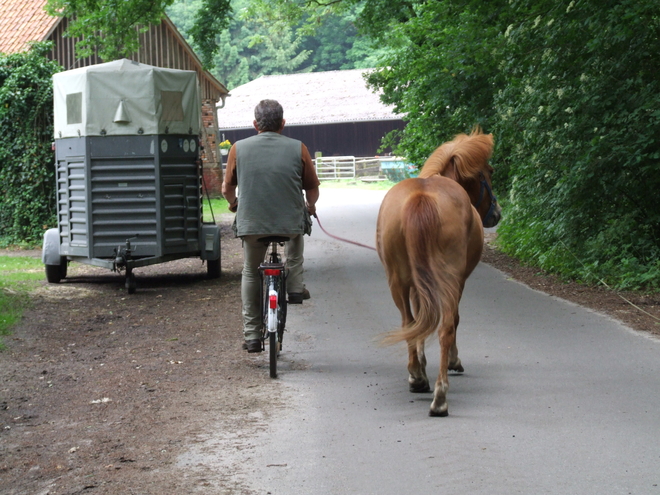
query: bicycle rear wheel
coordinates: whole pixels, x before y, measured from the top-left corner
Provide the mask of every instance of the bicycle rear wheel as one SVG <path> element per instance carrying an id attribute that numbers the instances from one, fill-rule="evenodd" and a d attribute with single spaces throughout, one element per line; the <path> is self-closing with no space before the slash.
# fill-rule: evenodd
<path id="1" fill-rule="evenodd" d="M 287 311 L 287 303 L 286 280 L 286 275 L 282 274 L 278 290 L 278 300 L 279 304 L 278 311 L 278 323 L 277 334 L 279 345 L 279 351 L 281 351 L 284 332 L 286 323 Z"/>
<path id="2" fill-rule="evenodd" d="M 265 333 L 265 337 L 268 341 L 270 368 L 270 378 L 277 378 L 277 362 L 279 351 L 278 333 L 280 318 L 280 312 L 281 308 L 280 303 L 278 286 L 281 280 L 279 275 L 265 276 L 266 282 L 263 287 L 267 292 L 268 297 L 266 297 L 265 312 L 266 313 L 264 325 Z"/>
<path id="3" fill-rule="evenodd" d="M 277 369 L 278 347 L 277 336 L 276 332 L 269 332 L 269 347 L 270 369 L 270 378 L 277 378 Z"/>

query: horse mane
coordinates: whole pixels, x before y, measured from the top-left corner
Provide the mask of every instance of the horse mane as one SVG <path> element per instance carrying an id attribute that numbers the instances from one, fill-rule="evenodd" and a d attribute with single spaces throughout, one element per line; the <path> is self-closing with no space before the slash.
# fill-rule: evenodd
<path id="1" fill-rule="evenodd" d="M 419 178 L 426 178 L 436 175 L 445 175 L 453 172 L 448 168 L 453 162 L 457 180 L 466 179 L 476 176 L 479 172 L 485 169 L 485 165 L 492 154 L 494 143 L 492 134 L 484 134 L 479 126 L 476 126 L 469 135 L 459 134 L 451 141 L 445 143 L 436 149 L 426 161 L 419 174 Z"/>

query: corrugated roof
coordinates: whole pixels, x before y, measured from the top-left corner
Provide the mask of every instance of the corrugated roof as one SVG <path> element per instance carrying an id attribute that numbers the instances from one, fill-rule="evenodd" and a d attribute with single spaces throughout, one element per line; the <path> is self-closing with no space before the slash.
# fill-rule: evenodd
<path id="1" fill-rule="evenodd" d="M 45 40 L 53 28 L 60 20 L 60 18 L 50 16 L 43 10 L 47 0 L 0 0 L 0 53 L 14 53 L 29 50 L 28 42 Z"/>
<path id="2" fill-rule="evenodd" d="M 225 108 L 218 109 L 219 129 L 231 129 L 252 128 L 255 106 L 263 99 L 276 99 L 283 107 L 286 126 L 351 122 L 360 122 L 374 120 L 398 120 L 402 117 L 393 113 L 393 106 L 387 106 L 380 101 L 379 94 L 367 87 L 363 76 L 369 69 L 350 70 L 282 75 L 264 76 L 232 90 L 226 100 Z"/>

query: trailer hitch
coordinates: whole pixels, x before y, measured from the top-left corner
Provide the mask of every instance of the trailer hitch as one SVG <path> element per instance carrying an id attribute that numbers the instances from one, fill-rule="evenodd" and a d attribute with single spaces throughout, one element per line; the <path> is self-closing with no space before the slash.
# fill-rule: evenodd
<path id="1" fill-rule="evenodd" d="M 132 258 L 132 254 L 135 249 L 131 245 L 131 241 L 134 241 L 138 238 L 139 234 L 136 234 L 134 237 L 126 239 L 125 245 L 123 248 L 121 245 L 114 249 L 114 259 L 113 264 L 112 271 L 119 272 L 124 269 L 130 270 L 129 263 Z"/>

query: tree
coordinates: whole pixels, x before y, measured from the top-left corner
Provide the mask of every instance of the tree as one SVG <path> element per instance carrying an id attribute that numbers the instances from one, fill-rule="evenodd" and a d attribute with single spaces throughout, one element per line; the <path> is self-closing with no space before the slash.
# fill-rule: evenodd
<path id="1" fill-rule="evenodd" d="M 419 2 L 413 7 L 407 1 L 395 10 L 402 22 L 388 21 L 386 30 L 383 24 L 372 24 L 372 32 L 379 31 L 380 41 L 389 45 L 393 51 L 383 62 L 385 66 L 370 76 L 369 83 L 384 91 L 383 101 L 395 105 L 395 111 L 403 115 L 408 124 L 403 133 L 397 133 L 398 147 L 394 150 L 420 165 L 438 145 L 459 132 L 466 132 L 477 124 L 488 130 L 492 124 L 494 91 L 503 83 L 499 80 L 498 60 L 492 54 L 498 50 L 497 35 L 502 21 L 495 15 L 506 1 L 477 2 L 469 1 Z M 374 16 L 381 11 L 374 6 L 370 14 Z"/>
<path id="2" fill-rule="evenodd" d="M 660 78 L 657 67 L 660 62 L 660 11 L 655 3 L 628 0 L 612 1 L 592 1 L 561 3 L 549 2 L 522 2 L 530 15 L 521 18 L 504 33 L 507 46 L 502 68 L 508 75 L 507 85 L 495 99 L 498 116 L 495 131 L 506 144 L 508 166 L 513 179 L 507 216 L 500 230 L 501 244 L 507 252 L 545 268 L 576 278 L 593 281 L 604 279 L 611 285 L 627 288 L 660 288 L 660 211 L 656 202 L 660 189 Z"/>
<path id="3" fill-rule="evenodd" d="M 219 50 L 213 61 L 211 72 L 227 85 L 230 89 L 246 83 L 263 75 L 290 73 L 303 70 L 302 66 L 310 52 L 300 48 L 301 40 L 295 37 L 293 30 L 288 24 L 275 20 L 265 20 L 259 17 L 248 16 L 246 8 L 250 3 L 246 0 L 235 0 L 233 6 L 237 14 L 226 29 L 217 36 L 216 40 Z"/>

